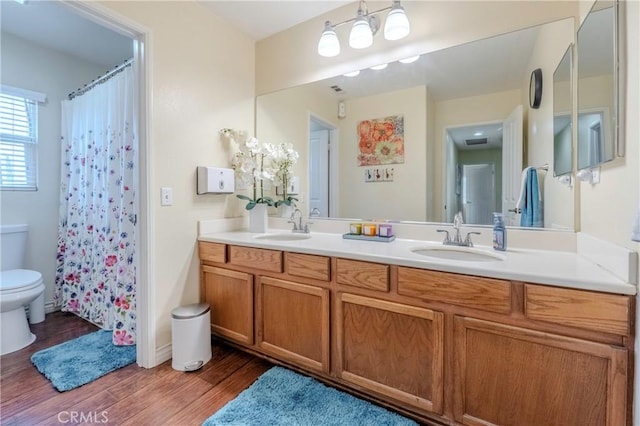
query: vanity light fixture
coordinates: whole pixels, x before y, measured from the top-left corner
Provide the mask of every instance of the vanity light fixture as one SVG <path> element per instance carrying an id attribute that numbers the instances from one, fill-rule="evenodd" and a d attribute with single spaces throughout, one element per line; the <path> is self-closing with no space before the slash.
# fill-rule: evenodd
<path id="1" fill-rule="evenodd" d="M 360 74 L 360 70 L 355 70 L 357 71 L 354 71 L 347 73 L 344 74 L 345 77 L 354 77 Z"/>
<path id="2" fill-rule="evenodd" d="M 340 52 L 340 46 L 338 38 L 336 33 L 330 22 L 326 20 L 325 24 L 325 28 L 318 44 L 318 54 L 325 57 L 330 57 L 337 56 Z"/>
<path id="3" fill-rule="evenodd" d="M 318 43 L 318 54 L 322 56 L 329 57 L 337 56 L 340 52 L 340 44 L 336 33 L 335 28 L 342 25 L 353 22 L 352 28 L 349 37 L 349 46 L 355 49 L 362 49 L 371 46 L 373 42 L 373 37 L 380 28 L 380 20 L 377 14 L 389 10 L 385 23 L 384 34 L 386 40 L 398 40 L 407 36 L 410 31 L 410 25 L 405 10 L 400 4 L 400 0 L 393 0 L 391 6 L 369 13 L 365 0 L 360 0 L 357 12 L 356 17 L 339 23 L 334 25 L 329 21 L 325 21 L 325 27 Z"/>
<path id="4" fill-rule="evenodd" d="M 385 64 L 382 64 L 370 67 L 371 70 L 382 70 L 386 68 L 387 68 L 388 64 L 387 63 L 383 63 Z"/>

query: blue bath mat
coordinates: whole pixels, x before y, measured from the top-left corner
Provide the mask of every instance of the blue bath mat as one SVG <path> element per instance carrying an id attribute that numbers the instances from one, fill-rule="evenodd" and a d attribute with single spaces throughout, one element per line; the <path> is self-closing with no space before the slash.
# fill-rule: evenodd
<path id="1" fill-rule="evenodd" d="M 100 330 L 37 352 L 32 355 L 31 361 L 39 371 L 48 379 L 58 391 L 66 391 L 86 384 L 110 372 L 133 363 L 136 359 L 136 346 L 116 346 L 112 344 L 112 331 Z"/>
<path id="2" fill-rule="evenodd" d="M 232 425 L 236 426 L 269 425 L 294 425 L 298 426 L 339 425 L 349 426 L 356 425 L 382 425 L 415 426 L 417 423 L 385 409 L 322 384 L 314 379 L 300 375 L 284 368 L 274 367 L 260 376 L 256 382 L 204 422 L 202 426 Z"/>

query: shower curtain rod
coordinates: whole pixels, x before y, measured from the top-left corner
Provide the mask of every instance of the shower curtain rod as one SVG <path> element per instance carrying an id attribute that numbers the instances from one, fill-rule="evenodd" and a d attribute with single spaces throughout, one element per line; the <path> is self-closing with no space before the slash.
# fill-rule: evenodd
<path id="1" fill-rule="evenodd" d="M 127 60 L 110 71 L 87 84 L 73 92 L 68 95 L 68 99 L 71 100 L 78 96 L 82 95 L 93 88 L 93 87 L 106 81 L 127 67 L 132 65 L 133 61 L 133 58 Z"/>

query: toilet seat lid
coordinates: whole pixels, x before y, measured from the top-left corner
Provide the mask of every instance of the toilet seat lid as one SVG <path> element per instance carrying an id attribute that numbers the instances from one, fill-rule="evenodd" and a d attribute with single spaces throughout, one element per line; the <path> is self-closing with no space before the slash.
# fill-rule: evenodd
<path id="1" fill-rule="evenodd" d="M 38 285 L 42 282 L 42 275 L 38 271 L 19 269 L 2 271 L 0 277 L 0 291 L 5 292 L 3 291 L 21 290 Z"/>

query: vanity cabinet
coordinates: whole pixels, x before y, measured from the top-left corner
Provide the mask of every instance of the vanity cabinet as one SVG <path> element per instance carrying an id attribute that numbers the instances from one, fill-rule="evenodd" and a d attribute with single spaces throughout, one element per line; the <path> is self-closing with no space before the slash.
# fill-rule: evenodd
<path id="1" fill-rule="evenodd" d="M 338 376 L 348 382 L 422 410 L 440 414 L 443 406 L 443 351 L 444 347 L 443 314 L 430 310 L 347 293 L 339 293 L 337 304 L 337 363 Z"/>
<path id="2" fill-rule="evenodd" d="M 212 333 L 252 353 L 269 358 L 429 423 L 478 426 L 577 425 L 631 426 L 635 297 L 491 278 L 298 252 L 200 242 L 202 300 L 210 304 Z"/>
<path id="3" fill-rule="evenodd" d="M 253 282 L 254 278 L 252 274 L 204 265 L 201 268 L 201 298 L 211 306 L 211 330 L 216 334 L 238 343 L 250 345 L 254 343 L 254 287 Z"/>
<path id="4" fill-rule="evenodd" d="M 465 425 L 537 426 L 542 425 L 584 426 L 593 425 L 625 425 L 628 350 L 623 348 L 542 332 L 524 329 L 466 317 L 456 317 L 454 328 L 454 416 L 456 421 Z"/>
<path id="5" fill-rule="evenodd" d="M 265 353 L 286 361 L 299 365 L 310 370 L 329 374 L 329 316 L 330 312 L 329 299 L 329 289 L 323 288 L 267 277 L 259 277 L 256 301 L 256 312 L 257 326 L 256 345 Z"/>

